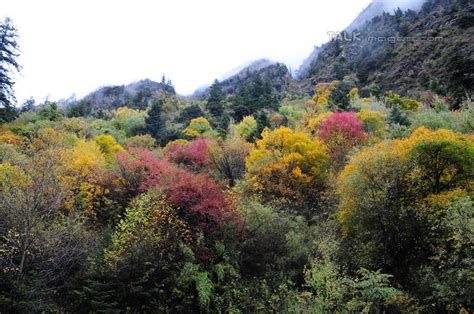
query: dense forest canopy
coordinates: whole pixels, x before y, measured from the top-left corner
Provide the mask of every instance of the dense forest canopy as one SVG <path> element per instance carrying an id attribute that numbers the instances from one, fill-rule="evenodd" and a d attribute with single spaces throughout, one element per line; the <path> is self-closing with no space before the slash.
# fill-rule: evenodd
<path id="1" fill-rule="evenodd" d="M 190 97 L 177 94 L 171 80 L 164 76 L 159 83 L 146 79 L 127 85 L 102 87 L 83 98 L 36 104 L 34 98 L 15 107 L 13 74 L 19 71 L 17 31 L 9 18 L 0 23 L 0 270 L 0 313 L 73 312 L 194 312 L 403 313 L 471 313 L 474 309 L 474 122 L 472 50 L 474 6 L 469 1 L 428 0 L 418 12 L 397 10 L 377 16 L 361 26 L 361 33 L 386 32 L 413 34 L 437 32 L 445 39 L 442 43 L 397 45 L 333 40 L 320 48 L 307 77 L 297 80 L 284 64 L 260 61 Z"/>

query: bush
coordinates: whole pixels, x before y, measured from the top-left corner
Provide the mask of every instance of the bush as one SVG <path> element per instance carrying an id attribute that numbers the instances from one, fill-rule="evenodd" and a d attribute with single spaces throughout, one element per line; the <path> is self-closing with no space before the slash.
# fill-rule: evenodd
<path id="1" fill-rule="evenodd" d="M 193 141 L 184 143 L 178 143 L 174 142 L 167 145 L 165 151 L 165 157 L 172 162 L 189 168 L 195 171 L 200 172 L 204 171 L 210 166 L 211 162 L 209 155 L 209 146 L 213 145 L 213 141 L 204 138 L 200 138 Z"/>
<path id="2" fill-rule="evenodd" d="M 235 128 L 237 132 L 240 136 L 248 141 L 252 141 L 259 134 L 256 134 L 258 129 L 257 122 L 253 116 L 245 116 L 240 123 L 235 126 Z"/>
<path id="3" fill-rule="evenodd" d="M 127 149 L 134 148 L 141 148 L 149 150 L 153 149 L 155 147 L 156 143 L 155 139 L 151 136 L 147 134 L 143 135 L 139 135 L 128 138 L 125 144 L 127 148 Z"/>
<path id="4" fill-rule="evenodd" d="M 362 124 L 353 112 L 341 112 L 332 114 L 321 123 L 319 134 L 319 138 L 324 142 L 333 161 L 336 169 L 340 169 L 346 161 L 348 154 L 352 148 L 362 143 L 365 138 L 365 134 L 362 128 Z"/>
<path id="5" fill-rule="evenodd" d="M 261 193 L 268 198 L 274 197 L 300 201 L 304 201 L 314 199 L 318 191 L 321 191 L 327 180 L 327 167 L 329 159 L 325 149 L 321 142 L 313 140 L 306 134 L 302 132 L 294 132 L 284 126 L 273 131 L 266 130 L 262 134 L 262 139 L 257 142 L 257 149 L 253 150 L 250 155 L 246 160 L 247 176 L 247 180 L 252 190 Z"/>
<path id="6" fill-rule="evenodd" d="M 384 114 L 380 112 L 368 110 L 367 109 L 363 109 L 356 114 L 357 118 L 361 120 L 364 131 L 368 134 L 372 136 L 379 137 L 383 137 L 385 132 L 387 128 L 387 125 Z"/>

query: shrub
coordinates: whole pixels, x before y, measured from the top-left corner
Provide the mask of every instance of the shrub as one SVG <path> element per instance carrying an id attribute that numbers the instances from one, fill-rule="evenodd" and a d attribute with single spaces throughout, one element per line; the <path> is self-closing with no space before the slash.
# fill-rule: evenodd
<path id="1" fill-rule="evenodd" d="M 257 149 L 253 150 L 246 159 L 247 179 L 252 189 L 269 197 L 281 197 L 296 200 L 306 200 L 313 199 L 317 193 L 326 184 L 326 173 L 328 161 L 328 157 L 325 149 L 319 141 L 311 139 L 308 135 L 302 132 L 294 132 L 284 126 L 273 131 L 264 131 L 262 135 L 262 140 L 257 141 Z"/>
<path id="2" fill-rule="evenodd" d="M 217 135 L 215 131 L 214 132 L 208 120 L 203 117 L 197 117 L 199 118 L 192 119 L 190 122 L 188 127 L 184 130 L 184 134 L 192 138 L 201 137 L 214 137 Z"/>
<path id="3" fill-rule="evenodd" d="M 341 112 L 339 113 L 335 113 L 323 121 L 320 127 L 319 138 L 322 139 L 326 146 L 330 155 L 333 159 L 336 169 L 339 169 L 344 164 L 351 149 L 362 142 L 365 138 L 365 134 L 362 128 L 362 124 L 353 112 Z"/>
<path id="4" fill-rule="evenodd" d="M 200 138 L 193 141 L 184 143 L 175 142 L 170 144 L 166 146 L 165 153 L 165 157 L 169 160 L 179 165 L 182 165 L 196 171 L 203 171 L 210 166 L 209 147 L 213 143 L 210 139 Z"/>
<path id="5" fill-rule="evenodd" d="M 248 141 L 252 141 L 257 134 L 257 122 L 253 116 L 245 116 L 240 123 L 235 126 L 235 128 L 237 132 L 240 136 Z"/>
<path id="6" fill-rule="evenodd" d="M 364 131 L 368 134 L 374 136 L 379 137 L 383 137 L 384 134 L 387 128 L 387 125 L 384 114 L 380 112 L 368 110 L 367 109 L 363 109 L 356 114 L 357 118 L 361 120 Z"/>

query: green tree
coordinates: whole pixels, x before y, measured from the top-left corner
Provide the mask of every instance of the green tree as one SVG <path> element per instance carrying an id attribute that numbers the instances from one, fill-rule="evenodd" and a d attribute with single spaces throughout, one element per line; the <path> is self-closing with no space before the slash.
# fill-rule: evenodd
<path id="1" fill-rule="evenodd" d="M 33 110 L 35 106 L 35 101 L 33 97 L 30 97 L 28 100 L 24 101 L 24 102 L 21 106 L 21 112 L 27 112 Z"/>
<path id="2" fill-rule="evenodd" d="M 213 130 L 208 120 L 203 117 L 197 117 L 199 118 L 192 119 L 189 124 L 187 128 L 183 131 L 185 135 L 191 137 L 191 138 L 204 137 L 216 137 L 217 133 Z"/>
<path id="3" fill-rule="evenodd" d="M 221 83 L 216 79 L 210 88 L 209 97 L 207 101 L 206 108 L 212 116 L 219 117 L 223 114 L 223 103 L 225 99 L 225 93 L 223 92 Z"/>
<path id="4" fill-rule="evenodd" d="M 401 9 L 400 8 L 399 6 L 396 11 L 395 9 L 394 15 L 395 15 L 396 22 L 399 23 L 401 22 L 403 17 L 403 13 Z"/>
<path id="5" fill-rule="evenodd" d="M 277 109 L 277 98 L 274 93 L 271 83 L 268 79 L 263 79 L 260 75 L 256 75 L 255 77 L 244 82 L 244 84 L 239 87 L 233 100 L 234 106 L 233 111 L 233 117 L 239 122 L 245 115 L 254 115 L 262 109 Z"/>
<path id="6" fill-rule="evenodd" d="M 253 116 L 245 116 L 240 123 L 235 126 L 235 129 L 240 136 L 246 140 L 250 142 L 254 139 L 257 131 L 257 126 L 258 128 L 257 122 Z"/>
<path id="7" fill-rule="evenodd" d="M 3 22 L 0 23 L 0 123 L 12 121 L 16 116 L 16 110 L 14 104 L 16 100 L 15 98 L 13 89 L 14 83 L 11 72 L 20 70 L 20 66 L 16 60 L 19 55 L 18 51 L 17 36 L 18 38 L 17 30 L 9 18 L 5 18 Z"/>
<path id="8" fill-rule="evenodd" d="M 389 124 L 392 126 L 393 125 L 397 125 L 409 126 L 410 124 L 409 120 L 408 119 L 405 114 L 401 112 L 399 108 L 397 106 L 393 106 L 391 110 L 387 119 Z"/>
<path id="9" fill-rule="evenodd" d="M 163 104 L 163 100 L 160 99 L 153 102 L 149 111 L 148 116 L 145 120 L 146 130 L 150 134 L 156 139 L 158 143 L 163 143 L 163 137 L 165 133 L 165 122 L 162 117 Z"/>
<path id="10" fill-rule="evenodd" d="M 44 120 L 54 121 L 58 121 L 62 119 L 62 114 L 58 109 L 58 107 L 56 103 L 50 103 L 38 112 L 39 117 Z"/>
<path id="11" fill-rule="evenodd" d="M 431 193 L 439 193 L 444 190 L 465 186 L 474 178 L 474 148 L 465 143 L 450 141 L 425 141 L 414 146 L 411 155 L 411 159 L 420 169 L 423 179 L 427 182 L 426 187 Z"/>
<path id="12" fill-rule="evenodd" d="M 256 120 L 257 124 L 257 129 L 255 135 L 256 138 L 260 139 L 262 133 L 265 128 L 270 127 L 270 123 L 268 118 L 266 114 L 263 112 L 261 112 L 258 116 Z"/>
<path id="13" fill-rule="evenodd" d="M 188 125 L 191 120 L 200 117 L 202 117 L 204 114 L 200 107 L 196 104 L 192 104 L 182 110 L 177 120 L 177 122 L 181 123 L 185 125 Z"/>

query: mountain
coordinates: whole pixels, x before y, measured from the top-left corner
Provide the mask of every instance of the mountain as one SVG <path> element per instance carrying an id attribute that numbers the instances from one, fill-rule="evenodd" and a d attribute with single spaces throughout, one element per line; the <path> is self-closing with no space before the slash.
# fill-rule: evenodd
<path id="1" fill-rule="evenodd" d="M 474 33 L 474 10 L 472 0 L 429 0 L 421 5 L 420 0 L 401 0 L 394 2 L 374 0 L 346 29 L 340 36 L 314 49 L 298 71 L 296 80 L 284 64 L 266 59 L 260 59 L 241 66 L 224 75 L 220 83 L 223 92 L 233 104 L 245 94 L 252 94 L 251 89 L 257 85 L 270 86 L 272 102 L 276 102 L 289 95 L 298 95 L 311 94 L 316 83 L 335 80 L 346 81 L 349 85 L 358 87 L 362 96 L 375 95 L 389 91 L 419 98 L 425 91 L 432 91 L 438 94 L 450 96 L 458 100 L 472 93 L 474 65 L 472 54 Z M 78 101 L 66 102 L 71 116 L 87 115 L 105 109 L 111 109 L 123 106 L 140 109 L 144 109 L 157 97 L 163 94 L 176 95 L 172 84 L 164 78 L 160 83 L 147 79 L 126 85 L 108 86 L 100 88 Z M 188 98 L 192 100 L 203 100 L 209 96 L 209 86 L 203 86 Z"/>
<path id="2" fill-rule="evenodd" d="M 257 77 L 259 77 L 264 81 L 268 81 L 272 87 L 273 91 L 277 96 L 282 97 L 289 93 L 294 94 L 300 93 L 298 85 L 296 81 L 292 76 L 286 65 L 266 59 L 260 59 L 240 67 L 224 75 L 225 79 L 220 82 L 224 93 L 228 95 L 234 95 L 239 89 L 253 80 Z M 200 88 L 193 95 L 194 98 L 206 98 L 210 89 L 206 88 Z"/>
<path id="3" fill-rule="evenodd" d="M 246 75 L 246 73 L 253 73 L 262 69 L 270 66 L 276 64 L 276 62 L 263 58 L 261 59 L 260 59 L 245 63 L 234 69 L 226 73 L 222 76 L 221 81 L 223 81 L 229 79 L 233 77 L 238 76 L 242 77 Z"/>
<path id="4" fill-rule="evenodd" d="M 321 46 L 315 46 L 313 50 L 309 56 L 305 59 L 303 61 L 298 70 L 297 69 L 295 75 L 297 79 L 301 79 L 307 77 L 309 73 L 311 66 L 311 65 L 317 58 L 320 52 L 322 51 L 323 47 Z"/>
<path id="5" fill-rule="evenodd" d="M 420 10 L 424 0 L 401 0 L 395 1 L 379 0 L 375 0 L 367 6 L 349 26 L 345 28 L 345 31 L 351 32 L 361 27 L 368 21 L 369 21 L 376 16 L 382 15 L 385 12 L 389 13 L 393 13 L 399 8 L 403 11 L 411 10 L 418 11 Z"/>
<path id="6" fill-rule="evenodd" d="M 351 32 L 359 28 L 376 16 L 382 15 L 385 12 L 392 13 L 399 8 L 402 10 L 413 10 L 417 11 L 422 7 L 423 0 L 400 0 L 396 1 L 378 0 L 373 0 L 343 31 Z M 311 63 L 315 61 L 319 53 L 324 48 L 321 46 L 316 46 L 312 52 L 302 63 L 300 67 L 296 72 L 296 78 L 302 78 L 307 77 L 311 66 Z"/>
<path id="7" fill-rule="evenodd" d="M 472 53 L 474 49 L 474 4 L 467 0 L 429 0 L 423 4 L 419 12 L 398 10 L 392 14 L 386 12 L 376 16 L 358 28 L 355 39 L 350 32 L 325 44 L 320 49 L 315 60 L 311 62 L 308 71 L 301 79 L 303 88 L 307 91 L 311 91 L 311 86 L 318 82 L 325 82 L 333 80 L 351 80 L 366 94 L 389 90 L 417 97 L 427 89 L 439 94 L 451 96 L 457 100 L 473 93 L 474 79 L 474 59 Z"/>
<path id="8" fill-rule="evenodd" d="M 153 99 L 157 97 L 162 93 L 174 95 L 176 94 L 173 86 L 171 82 L 163 77 L 161 82 L 156 82 L 149 79 L 142 80 L 125 85 L 115 85 L 102 87 L 84 97 L 80 100 L 69 105 L 68 111 L 71 116 L 85 116 L 98 111 L 108 109 L 112 109 L 125 106 L 137 109 L 146 109 Z"/>

